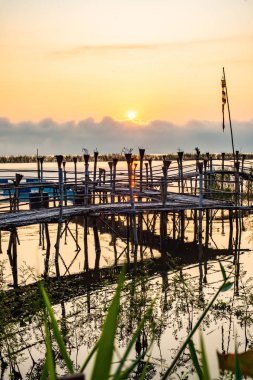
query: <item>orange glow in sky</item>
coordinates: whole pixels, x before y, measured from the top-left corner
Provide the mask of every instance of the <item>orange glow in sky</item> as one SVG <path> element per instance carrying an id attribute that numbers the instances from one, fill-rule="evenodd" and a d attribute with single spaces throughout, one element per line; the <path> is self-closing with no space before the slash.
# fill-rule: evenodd
<path id="1" fill-rule="evenodd" d="M 0 73 L 0 116 L 9 118 L 14 121 L 27 120 L 39 120 L 49 116 L 59 121 L 80 120 L 90 117 L 100 121 L 104 116 L 124 118 L 129 104 L 134 104 L 142 120 L 167 120 L 177 123 L 184 123 L 192 119 L 217 120 L 221 118 L 221 97 L 220 82 L 223 66 L 225 66 L 232 113 L 232 117 L 239 120 L 252 119 L 253 76 L 253 2 L 236 0 L 214 0 L 210 1 L 192 0 L 173 1 L 163 0 L 129 0 L 125 2 L 116 1 L 50 0 L 41 1 L 27 0 L 2 0 L 1 6 L 0 44 L 1 48 Z M 137 118 L 128 114 L 128 118 L 133 120 Z"/>

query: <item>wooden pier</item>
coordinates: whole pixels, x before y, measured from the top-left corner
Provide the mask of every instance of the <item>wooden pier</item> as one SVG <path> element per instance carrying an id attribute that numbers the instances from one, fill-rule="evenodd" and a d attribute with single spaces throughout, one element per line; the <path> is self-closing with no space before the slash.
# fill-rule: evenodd
<path id="1" fill-rule="evenodd" d="M 238 155 L 236 163 L 225 159 L 225 155 L 221 154 L 221 160 L 213 160 L 211 155 L 196 156 L 196 160 L 184 161 L 183 152 L 179 152 L 177 160 L 172 161 L 163 156 L 161 163 L 149 159 L 145 162 L 144 149 L 140 150 L 139 160 L 133 160 L 131 153 L 125 154 L 125 162 L 119 163 L 117 157 L 109 162 L 107 168 L 100 166 L 98 152 L 94 157 L 94 161 L 90 162 L 90 155 L 84 154 L 84 170 L 78 173 L 76 160 L 73 160 L 72 170 L 66 170 L 70 163 L 64 163 L 62 156 L 56 156 L 55 172 L 44 170 L 42 158 L 38 158 L 38 168 L 35 174 L 30 171 L 23 173 L 1 173 L 0 184 L 0 252 L 1 250 L 1 231 L 9 231 L 10 235 L 7 253 L 13 273 L 14 287 L 18 286 L 17 252 L 19 243 L 17 231 L 19 227 L 38 224 L 46 239 L 46 250 L 50 250 L 51 243 L 48 225 L 56 222 L 57 230 L 55 245 L 55 261 L 57 278 L 61 275 L 58 264 L 60 255 L 60 243 L 64 232 L 69 232 L 75 240 L 78 252 L 82 249 L 67 225 L 77 217 L 82 217 L 84 272 L 88 271 L 90 267 L 89 250 L 87 237 L 90 224 L 93 232 L 96 257 L 94 270 L 99 269 L 101 250 L 98 222 L 102 221 L 111 230 L 114 247 L 114 264 L 117 266 L 123 254 L 127 263 L 136 266 L 138 261 L 143 259 L 143 242 L 145 231 L 153 234 L 159 230 L 160 252 L 166 254 L 168 247 L 168 219 L 172 224 L 171 238 L 183 241 L 189 219 L 194 222 L 194 240 L 199 246 L 199 258 L 203 257 L 203 226 L 205 222 L 206 233 L 205 240 L 208 245 L 209 231 L 214 213 L 219 212 L 228 218 L 231 232 L 233 228 L 233 221 L 243 213 L 252 211 L 252 175 L 251 162 L 247 162 L 245 158 Z M 120 252 L 117 251 L 115 222 L 118 217 L 125 218 L 126 237 L 122 239 L 125 245 Z M 232 232 L 229 236 L 229 246 L 232 246 Z"/>

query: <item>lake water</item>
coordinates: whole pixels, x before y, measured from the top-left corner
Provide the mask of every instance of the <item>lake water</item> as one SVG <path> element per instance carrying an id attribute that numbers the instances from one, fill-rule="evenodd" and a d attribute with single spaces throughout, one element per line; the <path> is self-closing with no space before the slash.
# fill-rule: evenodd
<path id="1" fill-rule="evenodd" d="M 169 214 L 167 222 L 167 238 L 161 242 L 160 235 L 160 214 L 144 214 L 137 220 L 143 234 L 139 240 L 137 274 L 132 270 L 128 270 L 122 295 L 116 343 L 118 353 L 115 357 L 115 363 L 122 354 L 138 323 L 150 304 L 154 301 L 152 317 L 143 330 L 138 344 L 131 353 L 131 360 L 150 343 L 154 331 L 154 341 L 149 354 L 150 358 L 147 379 L 159 379 L 169 365 L 195 322 L 222 282 L 222 276 L 219 265 L 221 260 L 234 285 L 228 292 L 221 294 L 202 324 L 202 330 L 213 378 L 219 378 L 219 373 L 216 352 L 234 352 L 236 337 L 239 353 L 253 346 L 252 311 L 253 296 L 252 289 L 252 278 L 253 258 L 252 254 L 253 228 L 253 215 L 239 215 L 239 219 L 234 218 L 232 226 L 227 213 L 211 211 L 209 217 L 211 222 L 207 225 L 204 214 L 202 235 L 203 251 L 201 262 L 199 261 L 200 249 L 196 239 L 196 231 L 192 212 L 185 213 L 182 225 L 182 215 Z M 10 231 L 1 231 L 0 277 L 1 303 L 0 313 L 1 323 L 0 345 L 1 379 L 8 379 L 9 373 L 20 373 L 25 379 L 38 379 L 43 365 L 45 354 L 43 315 L 38 289 L 36 283 L 40 278 L 52 278 L 48 283 L 48 291 L 69 351 L 76 367 L 80 366 L 100 335 L 103 320 L 116 287 L 117 275 L 113 268 L 116 256 L 119 266 L 129 260 L 129 269 L 133 260 L 133 249 L 129 232 L 129 221 L 125 215 L 112 217 L 108 216 L 97 217 L 95 229 L 93 217 L 88 219 L 87 245 L 84 241 L 84 218 L 74 219 L 61 226 L 60 254 L 57 266 L 55 262 L 55 246 L 58 224 L 48 224 L 48 234 L 44 224 L 18 228 L 17 262 L 18 272 L 14 274 L 8 254 Z M 170 379 L 185 378 L 196 379 L 189 353 L 186 349 Z M 55 346 L 58 373 L 63 375 L 66 371 L 63 367 Z M 96 230 L 99 236 L 101 253 L 99 262 L 96 241 Z M 194 337 L 195 345 L 199 348 L 199 331 Z M 19 165 L 25 175 L 29 164 Z M 48 170 L 55 170 L 55 164 L 45 164 Z M 17 291 L 13 289 L 15 275 L 19 286 Z M 138 368 L 132 378 L 138 379 Z M 89 256 L 88 271 L 85 253 Z M 88 378 L 91 367 L 85 372 Z M 48 172 L 47 177 L 53 176 L 53 172 Z M 18 164 L 13 165 L 14 173 Z M 83 166 L 80 162 L 80 173 Z"/>

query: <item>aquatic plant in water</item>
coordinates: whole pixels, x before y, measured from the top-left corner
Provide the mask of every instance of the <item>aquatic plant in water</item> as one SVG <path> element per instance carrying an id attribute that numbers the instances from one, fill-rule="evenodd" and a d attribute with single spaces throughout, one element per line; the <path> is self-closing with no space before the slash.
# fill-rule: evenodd
<path id="1" fill-rule="evenodd" d="M 145 360 L 154 340 L 154 332 L 151 341 L 137 358 L 131 361 L 129 366 L 129 354 L 136 343 L 146 323 L 151 316 L 153 305 L 148 308 L 138 325 L 124 353 L 117 366 L 113 365 L 114 343 L 118 322 L 118 317 L 120 309 L 120 298 L 124 280 L 124 273 L 121 273 L 116 291 L 112 300 L 105 319 L 101 335 L 80 368 L 80 372 L 83 372 L 92 358 L 94 363 L 90 379 L 94 380 L 98 379 L 105 380 L 109 378 L 115 380 L 128 378 L 137 366 L 142 364 L 142 368 L 139 379 L 145 379 L 146 377 L 148 368 L 151 363 L 149 358 Z M 230 281 L 221 263 L 220 265 L 223 281 L 213 297 L 204 310 L 196 323 L 189 333 L 187 338 L 182 345 L 175 356 L 171 364 L 162 375 L 161 380 L 170 378 L 183 352 L 188 348 L 198 378 L 202 380 L 211 380 L 210 369 L 209 371 L 208 361 L 202 336 L 200 342 L 200 362 L 192 339 L 192 338 L 216 300 L 219 294 L 228 290 L 232 287 L 233 283 Z M 57 342 L 58 348 L 69 373 L 73 374 L 75 370 L 72 360 L 69 356 L 52 308 L 47 294 L 42 283 L 39 284 L 45 307 L 44 319 L 45 329 L 46 357 L 41 379 L 57 379 L 56 374 L 50 327 Z M 243 374 L 253 376 L 253 367 L 251 364 L 253 355 L 253 351 L 250 350 L 243 354 L 237 354 L 237 349 L 234 354 L 222 355 L 218 353 L 220 369 L 224 370 L 233 371 L 235 374 L 235 379 L 241 379 Z"/>

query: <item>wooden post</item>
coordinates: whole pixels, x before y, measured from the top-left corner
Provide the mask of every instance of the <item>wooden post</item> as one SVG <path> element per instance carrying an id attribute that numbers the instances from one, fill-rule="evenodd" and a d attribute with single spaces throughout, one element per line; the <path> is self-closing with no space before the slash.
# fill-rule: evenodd
<path id="1" fill-rule="evenodd" d="M 64 199 L 64 203 L 66 207 L 67 205 L 67 195 L 66 184 L 67 180 L 66 169 L 66 161 L 63 161 L 63 187 Z"/>
<path id="2" fill-rule="evenodd" d="M 59 271 L 59 267 L 58 263 L 59 255 L 60 242 L 61 232 L 62 222 L 63 208 L 62 210 L 63 204 L 63 182 L 62 169 L 61 164 L 62 166 L 63 156 L 61 155 L 57 155 L 56 158 L 58 166 L 59 180 L 59 191 L 60 199 L 59 204 L 60 208 L 59 219 L 57 229 L 57 237 L 55 247 L 56 250 L 55 255 L 55 263 L 56 267 L 57 277 L 60 275 Z"/>
<path id="3" fill-rule="evenodd" d="M 136 220 L 135 209 L 133 192 L 132 185 L 132 163 L 131 165 L 132 159 L 132 154 L 130 153 L 125 153 L 125 157 L 127 162 L 128 170 L 129 189 L 130 197 L 131 211 L 132 229 L 133 235 L 134 255 L 134 264 L 136 267 L 137 263 L 137 254 L 138 240 L 137 235 Z"/>
<path id="4" fill-rule="evenodd" d="M 179 179 L 179 184 L 181 184 L 181 192 L 184 193 L 184 186 L 183 169 L 183 158 L 184 152 L 182 151 L 178 151 L 178 163 Z M 180 191 L 180 185 L 179 187 L 179 193 Z"/>
<path id="5" fill-rule="evenodd" d="M 90 155 L 88 153 L 84 153 L 83 155 L 85 163 L 85 181 L 84 192 L 85 196 L 84 203 L 86 206 L 89 202 L 88 196 L 89 188 L 89 170 L 88 172 L 89 164 L 89 159 Z"/>
<path id="6" fill-rule="evenodd" d="M 225 153 L 223 152 L 221 153 L 222 159 L 222 168 L 221 183 L 221 189 L 223 192 L 224 188 L 224 183 L 225 175 L 224 177 L 225 165 Z"/>
<path id="7" fill-rule="evenodd" d="M 145 150 L 144 148 L 139 148 L 140 164 L 140 193 L 142 193 L 143 189 L 143 162 L 144 158 Z"/>
<path id="8" fill-rule="evenodd" d="M 18 286 L 18 277 L 17 260 L 17 231 L 15 227 L 11 233 L 12 235 L 12 264 L 13 282 L 14 288 L 17 288 Z"/>
<path id="9" fill-rule="evenodd" d="M 93 220 L 93 232 L 94 236 L 95 252 L 96 255 L 95 260 L 95 268 L 93 269 L 98 270 L 99 268 L 100 258 L 101 254 L 101 250 L 99 238 L 98 232 L 97 221 L 96 216 L 92 216 Z"/>
<path id="10" fill-rule="evenodd" d="M 209 179 L 209 184 L 211 198 L 213 195 L 213 185 L 214 181 L 213 176 L 213 159 L 211 155 L 210 154 L 209 165 L 210 165 L 209 172 L 210 170 Z"/>
<path id="11" fill-rule="evenodd" d="M 74 185 L 75 183 L 74 188 L 74 198 L 73 203 L 76 204 L 77 188 L 77 157 L 75 157 L 77 156 L 73 157 L 74 167 Z"/>
<path id="12" fill-rule="evenodd" d="M 116 188 L 116 176 L 117 168 L 118 158 L 113 158 L 113 175 L 112 190 L 113 194 L 115 194 Z M 113 196 L 113 203 L 115 200 L 115 196 Z"/>
<path id="13" fill-rule="evenodd" d="M 51 245 L 49 231 L 48 227 L 48 223 L 45 223 L 45 229 L 46 245 L 46 253 L 44 263 L 44 278 L 46 278 L 48 277 L 49 265 L 50 251 Z"/>
<path id="14" fill-rule="evenodd" d="M 180 210 L 180 217 L 181 233 L 180 238 L 182 242 L 184 242 L 185 234 L 185 213 L 183 209 L 181 212 Z"/>
<path id="15" fill-rule="evenodd" d="M 39 170 L 40 174 L 40 178 L 39 180 L 41 184 L 39 188 L 40 200 L 41 206 L 43 209 L 44 204 L 43 195 L 43 189 L 42 184 L 44 179 L 43 176 L 44 172 L 43 174 L 43 164 L 44 158 L 45 157 L 42 156 L 38 157 Z"/>
<path id="16" fill-rule="evenodd" d="M 176 215 L 174 211 L 173 214 L 173 240 L 176 240 Z"/>
<path id="17" fill-rule="evenodd" d="M 229 238 L 228 249 L 231 253 L 232 255 L 233 247 L 233 213 L 231 209 L 229 209 L 229 224 L 230 228 L 229 233 Z"/>
<path id="18" fill-rule="evenodd" d="M 23 175 L 16 173 L 15 178 L 15 180 L 13 180 L 15 194 L 14 195 L 14 212 L 15 212 L 19 210 L 19 185 L 23 177 Z"/>
<path id="19" fill-rule="evenodd" d="M 244 173 L 244 164 L 246 157 L 246 156 L 244 153 L 242 156 L 242 161 L 241 172 Z M 243 176 L 241 178 L 241 193 L 243 197 L 244 188 L 244 185 Z"/>
<path id="20" fill-rule="evenodd" d="M 148 169 L 148 162 L 145 162 L 146 177 L 146 189 L 148 189 L 149 178 Z"/>
<path id="21" fill-rule="evenodd" d="M 164 196 L 162 200 L 164 206 L 165 205 L 167 200 L 168 181 L 168 170 L 170 166 L 171 162 L 171 161 L 166 159 L 163 161 L 164 165 L 162 168 L 164 177 L 164 182 L 163 180 L 164 186 L 163 194 Z"/>
<path id="22" fill-rule="evenodd" d="M 37 172 L 38 182 L 40 182 L 40 177 L 41 179 L 40 174 L 40 162 L 39 161 L 40 159 L 38 155 L 38 148 L 37 150 Z"/>
<path id="23" fill-rule="evenodd" d="M 83 223 L 84 243 L 84 270 L 87 272 L 89 269 L 89 265 L 88 248 L 88 218 L 87 214 L 85 214 L 83 219 Z"/>
<path id="24" fill-rule="evenodd" d="M 152 189 L 153 186 L 153 178 L 152 163 L 152 158 L 148 159 L 149 168 L 150 172 L 150 183 Z"/>
<path id="25" fill-rule="evenodd" d="M 96 149 L 94 152 L 94 164 L 93 181 L 93 204 L 95 204 L 95 200 L 96 200 L 95 196 L 96 182 L 96 178 L 97 164 L 99 152 Z"/>
<path id="26" fill-rule="evenodd" d="M 55 156 L 57 161 L 58 167 L 59 185 L 59 200 L 60 212 L 60 216 L 59 214 L 60 222 L 62 219 L 62 215 L 63 197 L 63 178 L 62 167 L 61 167 L 63 160 L 63 156 L 61 155 L 57 155 Z"/>
<path id="27" fill-rule="evenodd" d="M 196 172 L 198 171 L 198 164 L 200 157 L 200 151 L 198 147 L 195 148 L 196 152 Z M 195 179 L 195 189 L 194 193 L 196 197 L 197 187 L 198 179 L 197 179 L 198 177 L 196 173 Z"/>
<path id="28" fill-rule="evenodd" d="M 237 161 L 235 163 L 235 205 L 238 206 L 240 205 L 240 184 L 239 171 L 240 163 L 241 162 Z"/>
<path id="29" fill-rule="evenodd" d="M 199 207 L 202 208 L 203 204 L 203 162 L 199 162 L 198 164 L 199 176 Z"/>
<path id="30" fill-rule="evenodd" d="M 206 194 L 210 193 L 208 191 L 209 188 L 208 187 L 209 180 L 208 182 L 207 178 L 207 167 L 208 161 L 209 160 L 205 159 L 203 161 L 204 172 L 203 179 L 204 184 L 203 182 L 204 187 L 203 185 L 203 187 Z"/>

